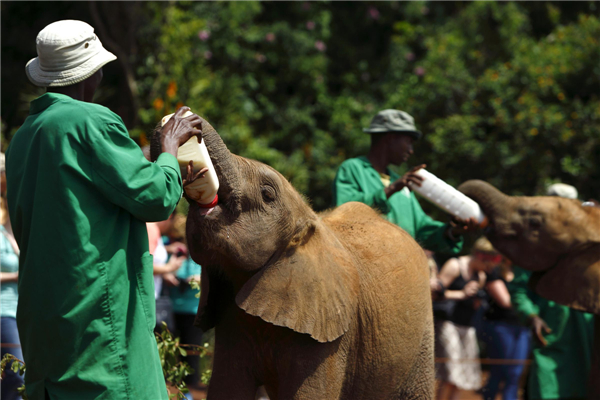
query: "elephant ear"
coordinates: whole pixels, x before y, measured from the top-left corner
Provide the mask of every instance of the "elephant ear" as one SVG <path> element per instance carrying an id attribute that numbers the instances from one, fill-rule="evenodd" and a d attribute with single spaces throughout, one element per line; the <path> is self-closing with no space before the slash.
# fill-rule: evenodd
<path id="1" fill-rule="evenodd" d="M 201 271 L 201 292 L 199 304 L 195 320 L 194 325 L 198 327 L 204 332 L 214 327 L 217 323 L 222 311 L 231 301 L 233 294 L 233 290 L 230 282 L 224 278 L 219 271 L 209 267 L 203 267 Z"/>
<path id="2" fill-rule="evenodd" d="M 249 280 L 236 295 L 237 305 L 248 313 L 275 325 L 290 328 L 296 332 L 308 334 L 318 342 L 331 342 L 343 335 L 349 328 L 356 315 L 359 292 L 359 279 L 354 256 L 341 244 L 333 232 L 323 225 L 316 227 L 313 225 L 303 233 L 305 234 L 274 263 L 266 266 Z"/>
<path id="3" fill-rule="evenodd" d="M 539 295 L 560 304 L 565 305 L 583 311 L 600 315 L 600 245 L 596 246 L 574 257 L 566 257 L 550 270 L 532 273 L 529 285 Z"/>

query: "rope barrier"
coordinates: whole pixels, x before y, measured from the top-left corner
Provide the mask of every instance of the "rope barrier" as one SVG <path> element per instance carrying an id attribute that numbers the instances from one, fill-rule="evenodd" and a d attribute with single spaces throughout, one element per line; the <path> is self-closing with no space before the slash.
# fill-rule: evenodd
<path id="1" fill-rule="evenodd" d="M 504 359 L 485 358 L 477 359 L 461 359 L 439 358 L 435 358 L 435 364 L 443 364 L 452 362 L 457 363 L 477 363 L 489 365 L 527 365 L 531 364 L 531 360 Z"/>
<path id="2" fill-rule="evenodd" d="M 439 358 L 435 358 L 435 363 L 438 364 L 451 363 L 449 362 L 460 363 L 477 363 L 489 365 L 527 365 L 531 364 L 531 360 L 503 359 L 484 358 L 478 359 L 461 359 Z M 5 348 L 17 348 L 22 347 L 18 344 L 2 343 L 1 342 L 0 347 Z M 199 355 L 202 353 L 199 351 L 190 349 L 190 350 L 185 349 L 188 355 Z M 212 355 L 212 353 L 206 353 L 206 355 Z"/>

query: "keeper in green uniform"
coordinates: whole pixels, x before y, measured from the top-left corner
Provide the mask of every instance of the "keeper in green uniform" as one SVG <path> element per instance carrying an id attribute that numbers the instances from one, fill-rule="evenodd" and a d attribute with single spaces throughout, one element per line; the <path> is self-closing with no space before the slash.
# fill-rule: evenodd
<path id="1" fill-rule="evenodd" d="M 27 370 L 25 376 L 26 393 L 30 400 L 59 399 L 168 399 L 153 330 L 155 323 L 155 305 L 153 283 L 153 268 L 145 222 L 165 220 L 171 213 L 182 195 L 182 181 L 176 155 L 179 145 L 201 132 L 199 116 L 181 117 L 189 108 L 182 107 L 165 127 L 162 134 L 163 152 L 155 163 L 148 162 L 140 149 L 130 137 L 120 117 L 105 107 L 90 103 L 102 77 L 102 66 L 117 58 L 103 48 L 92 27 L 81 21 L 66 20 L 50 24 L 39 33 L 36 41 L 38 57 L 28 63 L 26 69 L 29 78 L 35 85 L 47 87 L 47 92 L 30 103 L 30 114 L 12 139 L 6 155 L 8 203 L 15 236 L 21 250 L 19 270 L 17 321 Z"/>
<path id="2" fill-rule="evenodd" d="M 529 371 L 528 388 L 528 400 L 567 399 L 572 400 L 588 398 L 588 382 L 592 361 L 594 334 L 594 315 L 566 307 L 541 297 L 529 289 L 528 284 L 531 272 L 518 267 L 513 267 L 514 279 L 508 285 L 512 306 L 524 323 L 531 326 L 533 333 L 532 363 Z M 577 199 L 578 193 L 576 187 L 559 183 L 548 186 L 546 195 Z"/>
<path id="3" fill-rule="evenodd" d="M 390 164 L 399 166 L 407 161 L 413 153 L 413 141 L 421 138 L 422 134 L 416 129 L 413 118 L 407 113 L 399 110 L 388 109 L 380 112 L 374 117 L 369 127 L 363 130 L 371 135 L 371 146 L 368 155 L 345 160 L 338 169 L 333 186 L 334 205 L 338 206 L 349 201 L 359 201 L 380 210 L 389 221 L 398 225 L 409 233 L 423 247 L 431 251 L 452 254 L 460 253 L 463 244 L 462 233 L 478 228 L 475 219 L 453 222 L 446 224 L 434 220 L 425 214 L 415 196 L 408 186 L 409 182 L 421 186 L 422 178 L 414 173 L 425 166 L 424 164 L 417 166 L 401 177 L 387 168 Z"/>
<path id="4" fill-rule="evenodd" d="M 533 361 L 530 368 L 528 383 L 528 399 L 533 400 L 564 399 L 574 400 L 587 398 L 587 393 L 589 374 L 591 368 L 594 332 L 594 315 L 566 307 L 541 297 L 530 290 L 527 285 L 531 272 L 518 267 L 513 267 L 514 279 L 508 286 L 511 296 L 511 302 L 522 321 L 532 327 L 534 340 L 532 354 Z"/>

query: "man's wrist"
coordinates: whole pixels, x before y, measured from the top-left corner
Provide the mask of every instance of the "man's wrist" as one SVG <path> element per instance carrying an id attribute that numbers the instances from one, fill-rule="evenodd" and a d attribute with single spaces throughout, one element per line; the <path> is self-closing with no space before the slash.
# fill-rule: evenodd
<path id="1" fill-rule="evenodd" d="M 533 313 L 532 313 L 527 316 L 527 323 L 531 325 L 532 325 L 534 321 L 538 316 L 537 314 Z"/>
<path id="2" fill-rule="evenodd" d="M 383 190 L 388 198 L 390 197 L 397 192 L 401 190 L 401 189 L 405 186 L 401 185 L 403 187 L 399 187 L 400 185 L 395 184 L 397 183 L 392 183 Z"/>
<path id="3" fill-rule="evenodd" d="M 390 185 L 384 188 L 384 191 L 386 198 L 392 197 L 390 196 L 395 193 L 393 189 L 392 185 Z"/>
<path id="4" fill-rule="evenodd" d="M 165 152 L 169 153 L 175 156 L 177 155 L 177 153 L 179 146 L 179 140 L 175 138 L 169 133 L 165 134 L 164 131 L 161 138 L 161 143 L 162 151 Z"/>

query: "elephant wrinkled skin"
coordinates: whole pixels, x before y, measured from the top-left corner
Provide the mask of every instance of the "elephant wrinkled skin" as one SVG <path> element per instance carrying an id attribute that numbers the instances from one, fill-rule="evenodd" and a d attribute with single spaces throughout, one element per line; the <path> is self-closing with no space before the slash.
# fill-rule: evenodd
<path id="1" fill-rule="evenodd" d="M 219 204 L 208 212 L 190 200 L 187 227 L 187 238 L 192 258 L 202 266 L 200 306 L 196 322 L 204 330 L 215 327 L 215 350 L 213 371 L 207 399 L 254 399 L 257 387 L 264 384 L 271 399 L 432 399 L 434 382 L 433 327 L 428 267 L 423 251 L 405 231 L 386 221 L 368 206 L 360 203 L 348 203 L 330 212 L 317 215 L 285 178 L 271 167 L 230 153 L 215 130 L 203 120 L 203 136 L 220 181 Z"/>
<path id="2" fill-rule="evenodd" d="M 486 235 L 497 249 L 508 257 L 517 265 L 533 272 L 528 285 L 538 294 L 552 301 L 583 311 L 595 314 L 594 355 L 590 380 L 590 399 L 600 399 L 600 207 L 582 206 L 581 201 L 557 197 L 512 197 L 504 194 L 486 182 L 473 180 L 462 184 L 458 189 L 479 203 L 490 222 Z"/>

